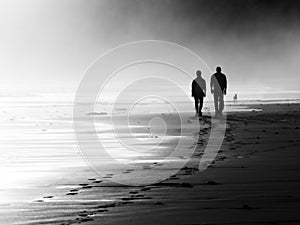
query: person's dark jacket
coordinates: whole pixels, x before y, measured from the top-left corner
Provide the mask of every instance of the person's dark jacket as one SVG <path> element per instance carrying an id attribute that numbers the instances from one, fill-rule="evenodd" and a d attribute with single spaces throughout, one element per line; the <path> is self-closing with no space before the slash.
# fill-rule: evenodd
<path id="1" fill-rule="evenodd" d="M 227 80 L 225 74 L 219 72 L 218 74 L 218 72 L 212 75 L 210 85 L 212 90 L 214 90 L 214 93 L 222 93 L 226 94 L 227 88 Z"/>
<path id="2" fill-rule="evenodd" d="M 201 97 L 205 97 L 206 95 L 206 83 L 204 79 L 202 78 L 197 78 L 193 80 L 192 85 L 192 97 L 200 98 Z"/>

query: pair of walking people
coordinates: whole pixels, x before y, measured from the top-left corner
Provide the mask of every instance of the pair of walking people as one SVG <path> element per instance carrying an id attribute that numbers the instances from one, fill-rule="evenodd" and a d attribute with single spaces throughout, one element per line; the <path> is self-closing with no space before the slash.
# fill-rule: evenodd
<path id="1" fill-rule="evenodd" d="M 224 95 L 226 95 L 227 89 L 227 82 L 226 75 L 221 72 L 221 67 L 217 67 L 216 69 L 216 73 L 214 73 L 211 77 L 210 84 L 211 92 L 214 96 L 214 98 L 215 112 L 216 116 L 222 115 L 222 112 L 224 108 Z M 206 82 L 202 77 L 202 72 L 199 70 L 196 72 L 197 78 L 193 80 L 192 85 L 192 97 L 194 97 L 195 103 L 195 105 L 196 115 L 201 116 L 202 116 L 202 114 L 203 100 L 206 95 Z"/>

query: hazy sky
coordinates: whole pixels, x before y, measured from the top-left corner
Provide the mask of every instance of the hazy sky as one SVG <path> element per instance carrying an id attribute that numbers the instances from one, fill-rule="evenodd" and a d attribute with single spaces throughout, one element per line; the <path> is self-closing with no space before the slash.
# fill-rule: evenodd
<path id="1" fill-rule="evenodd" d="M 0 94 L 3 90 L 24 89 L 41 91 L 62 90 L 75 90 L 87 66 L 97 57 L 115 46 L 131 41 L 146 39 L 159 39 L 178 43 L 191 49 L 201 56 L 213 70 L 218 65 L 222 66 L 229 79 L 231 91 L 298 91 L 300 80 L 298 69 L 300 54 L 300 1 L 268 1 L 228 0 L 224 1 L 206 0 L 118 0 L 0 0 Z"/>

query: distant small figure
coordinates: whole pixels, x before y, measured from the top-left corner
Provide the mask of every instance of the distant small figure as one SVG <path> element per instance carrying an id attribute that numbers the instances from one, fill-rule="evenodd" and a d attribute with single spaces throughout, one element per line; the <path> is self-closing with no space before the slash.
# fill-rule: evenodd
<path id="1" fill-rule="evenodd" d="M 237 101 L 238 98 L 236 93 L 233 98 L 233 101 L 236 105 Z"/>
<path id="2" fill-rule="evenodd" d="M 195 103 L 196 116 L 202 116 L 202 114 L 203 100 L 206 95 L 206 82 L 202 77 L 202 73 L 199 69 L 198 71 L 196 71 L 197 78 L 193 80 L 192 85 L 192 97 L 194 97 Z"/>
<path id="3" fill-rule="evenodd" d="M 211 92 L 214 96 L 214 100 L 215 110 L 216 116 L 221 115 L 224 108 L 224 95 L 226 95 L 227 89 L 227 79 L 225 74 L 221 73 L 221 67 L 217 67 L 216 69 L 216 73 L 214 73 L 211 77 L 210 85 L 211 89 Z"/>

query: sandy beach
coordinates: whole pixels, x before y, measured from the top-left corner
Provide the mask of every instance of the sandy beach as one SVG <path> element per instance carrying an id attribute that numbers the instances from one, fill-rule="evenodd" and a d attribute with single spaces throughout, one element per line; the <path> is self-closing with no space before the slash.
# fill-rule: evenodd
<path id="1" fill-rule="evenodd" d="M 151 198 L 152 203 L 137 203 L 129 206 L 112 209 L 114 216 L 109 221 L 104 217 L 97 218 L 95 223 L 90 224 L 182 224 L 299 224 L 299 216 L 297 212 L 299 207 L 299 150 L 299 105 L 290 105 L 258 105 L 254 107 L 263 110 L 259 112 L 233 113 L 227 116 L 229 126 L 224 144 L 214 164 L 202 174 L 196 172 L 189 176 L 181 175 L 175 183 L 181 183 L 191 184 L 184 187 L 174 186 L 172 181 L 159 185 L 146 192 Z"/>
<path id="2" fill-rule="evenodd" d="M 199 172 L 198 165 L 207 143 L 211 128 L 211 119 L 208 114 L 199 120 L 201 124 L 199 134 L 195 140 L 197 144 L 196 149 L 192 157 L 180 171 L 163 182 L 144 186 L 126 186 L 111 182 L 110 178 L 119 174 L 139 173 L 139 170 L 113 171 L 102 178 L 89 168 L 82 160 L 78 151 L 73 149 L 73 145 L 67 144 L 70 151 L 62 161 L 62 165 L 55 164 L 57 168 L 45 167 L 42 175 L 43 179 L 33 180 L 33 185 L 17 189 L 7 188 L 1 188 L 1 196 L 13 196 L 15 200 L 2 201 L 0 208 L 1 224 L 152 224 L 299 224 L 300 218 L 297 212 L 300 205 L 299 190 L 300 186 L 299 173 L 299 124 L 300 117 L 299 104 L 282 103 L 274 104 L 257 104 L 249 106 L 250 111 L 234 111 L 228 112 L 226 123 L 227 127 L 223 143 L 215 160 L 205 171 Z M 159 158 L 165 155 L 164 154 L 153 157 L 151 162 L 143 166 L 141 172 L 155 168 L 159 173 Z M 58 126 L 66 127 L 66 123 L 53 122 L 58 136 L 64 135 L 72 135 L 71 131 L 63 134 L 59 132 Z M 185 120 L 186 124 L 198 123 L 198 119 L 192 119 L 191 114 L 187 114 Z M 138 121 L 144 123 L 141 116 Z M 239 104 L 233 107 L 239 108 Z M 177 157 L 178 162 L 182 159 Z M 66 145 L 66 136 L 64 141 Z"/>

